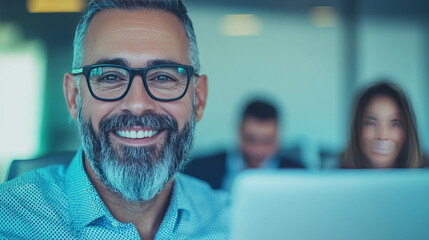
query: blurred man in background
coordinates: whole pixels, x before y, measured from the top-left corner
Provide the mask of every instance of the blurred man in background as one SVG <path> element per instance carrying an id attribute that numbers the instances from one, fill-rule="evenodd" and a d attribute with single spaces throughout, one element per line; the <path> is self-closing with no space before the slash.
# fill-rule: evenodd
<path id="1" fill-rule="evenodd" d="M 304 168 L 299 162 L 288 159 L 280 154 L 279 119 L 278 112 L 274 105 L 264 100 L 256 99 L 248 103 L 241 118 L 239 134 L 239 148 L 228 152 L 224 151 L 209 156 L 197 157 L 185 168 L 185 173 L 208 182 L 215 189 L 221 188 L 230 191 L 235 177 L 242 171 L 246 169 L 254 169 L 258 168 L 263 169 L 290 168 Z"/>

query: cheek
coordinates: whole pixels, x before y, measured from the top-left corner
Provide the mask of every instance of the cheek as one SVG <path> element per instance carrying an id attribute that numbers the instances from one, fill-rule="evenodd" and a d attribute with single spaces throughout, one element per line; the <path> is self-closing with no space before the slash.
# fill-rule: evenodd
<path id="1" fill-rule="evenodd" d="M 368 156 L 371 155 L 370 147 L 371 149 L 371 143 L 374 138 L 375 132 L 374 128 L 366 127 L 364 126 L 362 129 L 361 134 L 360 143 L 359 141 L 361 151 L 365 156 L 370 157 Z"/>
<path id="2" fill-rule="evenodd" d="M 263 146 L 265 147 L 261 148 L 260 154 L 262 154 L 266 156 L 270 154 L 274 151 L 274 148 L 271 146 Z"/>
<path id="3" fill-rule="evenodd" d="M 99 124 L 102 119 L 114 111 L 115 107 L 115 102 L 105 102 L 97 100 L 93 98 L 89 95 L 82 95 L 81 104 L 82 102 L 82 114 L 83 120 L 87 121 L 90 120 L 95 131 L 98 132 L 99 130 Z"/>
<path id="4" fill-rule="evenodd" d="M 360 142 L 362 146 L 364 146 L 368 144 L 370 144 L 370 142 L 374 137 L 375 132 L 374 129 L 366 127 L 363 127 L 361 133 L 361 137 Z"/>
<path id="5" fill-rule="evenodd" d="M 399 129 L 399 130 L 392 133 L 392 140 L 395 141 L 398 151 L 401 149 L 405 140 L 405 136 L 406 134 L 404 130 L 405 129 Z"/>
<path id="6" fill-rule="evenodd" d="M 189 122 L 191 119 L 193 112 L 193 105 L 192 98 L 188 98 L 187 94 L 185 97 L 179 100 L 172 102 L 168 102 L 163 104 L 162 109 L 167 113 L 173 117 L 177 122 L 178 123 L 179 131 L 183 130 L 185 124 Z"/>
<path id="7" fill-rule="evenodd" d="M 273 141 L 272 143 L 266 144 L 263 145 L 263 151 L 267 154 L 269 154 L 275 151 L 276 145 Z"/>
<path id="8" fill-rule="evenodd" d="M 242 150 L 246 152 L 250 152 L 252 149 L 253 148 L 249 145 L 251 144 L 243 143 L 242 144 Z"/>

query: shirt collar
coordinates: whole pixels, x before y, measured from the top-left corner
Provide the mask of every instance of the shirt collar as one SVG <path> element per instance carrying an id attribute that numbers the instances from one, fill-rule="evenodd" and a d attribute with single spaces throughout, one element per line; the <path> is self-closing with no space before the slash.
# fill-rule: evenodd
<path id="1" fill-rule="evenodd" d="M 192 207 L 191 200 L 184 192 L 184 185 L 183 180 L 180 173 L 178 173 L 174 181 L 175 181 L 169 206 L 158 231 L 157 236 L 169 236 L 170 238 L 174 238 L 174 234 L 176 231 L 178 226 L 187 222 L 190 221 L 190 214 L 192 211 Z"/>
<path id="2" fill-rule="evenodd" d="M 99 196 L 96 190 L 90 181 L 84 169 L 83 160 L 83 151 L 81 147 L 77 152 L 70 164 L 66 172 L 65 180 L 66 182 L 66 193 L 68 197 L 70 206 L 70 212 L 72 220 L 72 228 L 78 232 L 86 226 L 94 221 L 107 214 L 110 214 L 107 208 Z"/>
<path id="3" fill-rule="evenodd" d="M 182 173 L 178 173 L 175 179 L 175 182 L 173 192 L 173 196 L 171 200 L 173 204 L 177 204 L 177 210 L 179 213 L 179 220 L 182 221 L 189 221 L 190 214 L 194 208 L 191 198 L 185 193 L 185 189 L 186 183 L 183 182 Z"/>

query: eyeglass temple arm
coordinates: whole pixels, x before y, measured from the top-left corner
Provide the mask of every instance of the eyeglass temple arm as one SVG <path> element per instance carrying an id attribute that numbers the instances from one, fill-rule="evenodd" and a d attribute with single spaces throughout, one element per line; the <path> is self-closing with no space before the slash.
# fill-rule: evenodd
<path id="1" fill-rule="evenodd" d="M 79 74 L 83 73 L 83 68 L 78 68 L 76 69 L 72 69 L 71 73 L 74 74 Z"/>

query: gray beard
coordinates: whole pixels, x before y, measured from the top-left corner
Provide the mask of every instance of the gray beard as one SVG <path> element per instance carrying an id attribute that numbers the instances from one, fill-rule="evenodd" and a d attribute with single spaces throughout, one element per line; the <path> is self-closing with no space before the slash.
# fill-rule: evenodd
<path id="1" fill-rule="evenodd" d="M 147 202 L 154 198 L 176 175 L 186 165 L 189 154 L 192 148 L 195 123 L 195 110 L 190 121 L 186 123 L 183 130 L 179 133 L 177 121 L 169 115 L 163 115 L 150 113 L 137 117 L 129 113 L 120 114 L 108 117 L 102 119 L 99 125 L 100 130 L 98 134 L 95 131 L 90 120 L 83 120 L 81 110 L 81 107 L 78 108 L 78 125 L 85 154 L 93 170 L 103 182 L 109 190 L 119 194 L 122 198 L 130 202 L 143 203 Z M 110 138 L 110 134 L 116 130 L 131 127 L 138 126 L 147 127 L 166 132 L 165 140 L 162 146 L 153 145 L 141 147 L 134 147 L 121 144 L 112 144 Z"/>

